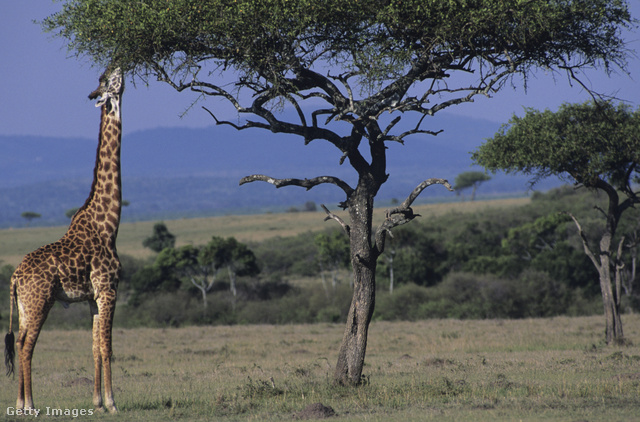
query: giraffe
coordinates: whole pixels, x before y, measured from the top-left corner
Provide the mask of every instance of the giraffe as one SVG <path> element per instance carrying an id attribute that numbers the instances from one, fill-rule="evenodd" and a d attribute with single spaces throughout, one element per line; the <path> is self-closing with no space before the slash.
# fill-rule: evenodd
<path id="1" fill-rule="evenodd" d="M 92 401 L 97 411 L 118 412 L 113 397 L 111 377 L 112 325 L 116 301 L 116 294 L 121 267 L 116 250 L 116 241 L 121 211 L 121 184 L 120 161 L 121 137 L 121 97 L 124 87 L 123 75 L 119 68 L 108 68 L 101 77 L 98 88 L 89 95 L 90 100 L 98 99 L 95 107 L 101 107 L 101 119 L 94 177 L 89 197 L 73 217 L 67 232 L 60 240 L 40 248 L 26 255 L 13 274 L 10 284 L 10 304 L 9 331 L 5 338 L 5 362 L 7 366 L 7 376 L 14 372 L 14 336 L 11 326 L 14 301 L 17 305 L 19 316 L 19 329 L 17 341 L 19 364 L 18 374 L 19 388 L 16 409 L 34 409 L 32 394 L 31 365 L 34 348 L 41 329 L 53 304 L 58 300 L 67 308 L 69 302 L 88 301 L 93 319 L 94 392 Z M 104 375 L 104 404 L 101 389 L 101 379 Z"/>

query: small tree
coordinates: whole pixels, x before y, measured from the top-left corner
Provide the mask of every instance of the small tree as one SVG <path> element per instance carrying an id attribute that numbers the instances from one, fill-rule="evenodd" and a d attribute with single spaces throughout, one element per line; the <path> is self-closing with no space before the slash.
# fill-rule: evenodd
<path id="1" fill-rule="evenodd" d="M 314 242 L 318 251 L 318 263 L 320 267 L 323 286 L 328 297 L 328 290 L 326 286 L 324 274 L 326 270 L 330 271 L 332 275 L 332 286 L 334 293 L 338 282 L 337 274 L 340 269 L 348 266 L 349 262 L 349 245 L 348 240 L 344 234 L 339 231 L 334 231 L 330 234 L 324 233 L 320 233 L 315 236 Z"/>
<path id="2" fill-rule="evenodd" d="M 41 214 L 34 212 L 30 211 L 26 211 L 21 214 L 21 218 L 22 217 L 27 220 L 27 227 L 29 226 L 32 220 L 37 218 L 41 218 Z"/>
<path id="3" fill-rule="evenodd" d="M 153 227 L 153 234 L 149 237 L 143 240 L 142 245 L 158 253 L 167 248 L 174 248 L 175 244 L 175 236 L 171 233 L 169 231 L 164 222 L 157 222 Z"/>
<path id="4" fill-rule="evenodd" d="M 491 179 L 492 178 L 483 172 L 475 171 L 467 171 L 459 174 L 454 181 L 454 185 L 453 189 L 457 192 L 467 189 L 471 188 L 472 192 L 470 198 L 471 201 L 474 201 L 477 188 L 482 183 Z"/>
<path id="5" fill-rule="evenodd" d="M 619 281 L 614 292 L 612 281 L 622 254 L 622 241 L 616 251 L 614 240 L 618 226 L 624 212 L 640 202 L 633 183 L 637 182 L 640 159 L 640 109 L 633 113 L 628 106 L 594 102 L 582 104 L 565 104 L 556 112 L 527 109 L 524 117 L 520 118 L 515 116 L 495 135 L 474 152 L 472 158 L 479 164 L 492 171 L 522 172 L 533 176 L 532 183 L 551 175 L 561 176 L 587 188 L 604 192 L 608 199 L 608 207 L 598 210 L 604 218 L 597 251 L 590 243 L 577 218 L 569 214 L 578 229 L 585 252 L 598 271 L 606 321 L 606 342 L 623 341 L 623 330 L 619 311 L 621 291 Z"/>
<path id="6" fill-rule="evenodd" d="M 230 290 L 234 298 L 237 294 L 236 281 L 237 276 L 254 276 L 259 273 L 259 269 L 255 255 L 245 244 L 238 242 L 233 236 L 225 239 L 215 236 L 202 250 L 202 259 L 206 262 L 210 263 L 216 270 L 223 268 L 227 269 L 230 285 Z"/>

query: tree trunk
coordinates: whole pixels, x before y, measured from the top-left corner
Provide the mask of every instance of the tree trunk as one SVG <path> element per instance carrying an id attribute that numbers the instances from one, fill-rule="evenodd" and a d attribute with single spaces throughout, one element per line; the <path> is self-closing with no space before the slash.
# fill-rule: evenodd
<path id="1" fill-rule="evenodd" d="M 369 324 L 373 313 L 375 302 L 375 270 L 359 264 L 357 269 L 354 268 L 355 274 L 354 292 L 347 319 L 347 323 L 339 353 L 334 376 L 334 382 L 343 385 L 356 385 L 361 382 L 367 342 Z"/>
<path id="2" fill-rule="evenodd" d="M 617 301 L 612 288 L 611 265 L 610 257 L 611 255 L 611 234 L 605 233 L 602 238 L 600 244 L 601 249 L 600 254 L 600 264 L 598 267 L 600 285 L 603 301 L 604 312 L 606 324 L 605 337 L 607 344 L 612 344 L 623 340 L 623 332 L 619 309 L 619 302 Z"/>
<path id="3" fill-rule="evenodd" d="M 334 383 L 342 385 L 357 385 L 361 383 L 367 342 L 369 324 L 373 314 L 375 303 L 375 275 L 377 256 L 372 250 L 371 237 L 373 202 L 373 196 L 354 194 L 349 202 L 349 212 L 351 223 L 349 235 L 350 239 L 351 260 L 354 281 L 353 294 L 345 329 L 334 375 Z"/>

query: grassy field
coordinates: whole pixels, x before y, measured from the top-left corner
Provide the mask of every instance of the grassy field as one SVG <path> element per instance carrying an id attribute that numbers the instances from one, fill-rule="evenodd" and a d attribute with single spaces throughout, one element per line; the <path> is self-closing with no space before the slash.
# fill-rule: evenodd
<path id="1" fill-rule="evenodd" d="M 638 421 L 640 405 L 640 315 L 624 316 L 626 334 L 632 345 L 605 348 L 601 342 L 604 328 L 602 317 L 475 321 L 437 320 L 414 322 L 372 322 L 364 374 L 367 382 L 360 388 L 331 387 L 330 381 L 343 326 L 329 324 L 269 326 L 195 327 L 175 329 L 119 329 L 114 332 L 114 385 L 120 415 L 99 414 L 91 417 L 96 420 L 157 421 L 173 420 L 196 421 L 273 421 L 290 420 L 309 405 L 318 402 L 331 407 L 338 415 L 331 420 L 378 421 Z M 44 330 L 34 356 L 34 394 L 36 406 L 45 414 L 48 409 L 91 409 L 91 335 L 89 331 Z M 0 383 L 0 406 L 4 411 L 15 403 L 18 380 L 2 377 Z M 6 414 L 5 420 L 19 420 Z"/>
<path id="2" fill-rule="evenodd" d="M 192 219 L 173 220 L 165 221 L 167 227 L 177 238 L 177 246 L 188 244 L 201 245 L 207 243 L 213 235 L 224 237 L 234 236 L 242 242 L 259 241 L 276 236 L 290 236 L 309 231 L 317 231 L 332 227 L 339 227 L 334 221 L 324 222 L 325 212 L 299 212 L 293 213 L 228 216 Z M 15 266 L 19 263 L 24 255 L 41 246 L 59 239 L 65 232 L 68 227 L 41 227 L 0 230 L 0 264 L 9 264 Z M 523 205 L 529 202 L 528 198 L 449 203 L 415 206 L 414 210 L 425 218 L 429 216 L 453 212 L 473 212 L 489 207 L 510 207 Z M 142 247 L 142 241 L 151 235 L 153 226 L 156 222 L 121 223 L 118 238 L 118 252 L 140 258 L 152 255 L 151 251 Z M 375 214 L 379 222 L 384 216 L 384 210 L 377 210 Z M 337 214 L 348 220 L 346 212 L 336 210 Z"/>

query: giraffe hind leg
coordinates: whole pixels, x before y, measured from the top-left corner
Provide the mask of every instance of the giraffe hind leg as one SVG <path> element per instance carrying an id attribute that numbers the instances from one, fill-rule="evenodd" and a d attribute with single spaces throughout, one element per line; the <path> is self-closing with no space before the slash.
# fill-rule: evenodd
<path id="1" fill-rule="evenodd" d="M 34 409 L 34 405 L 32 393 L 32 360 L 35 347 L 37 341 L 42 327 L 54 302 L 53 301 L 45 302 L 41 309 L 32 307 L 27 309 L 27 306 L 19 300 L 19 320 L 20 324 L 17 341 L 18 357 L 19 362 L 18 375 L 19 390 L 16 405 L 16 409 Z"/>
<path id="2" fill-rule="evenodd" d="M 34 409 L 32 390 L 32 379 L 31 375 L 32 369 L 32 359 L 34 350 L 40 331 L 40 327 L 35 327 L 31 329 L 20 330 L 17 343 L 18 347 L 19 365 L 18 373 L 19 387 L 19 391 L 16 406 L 17 409 Z"/>

